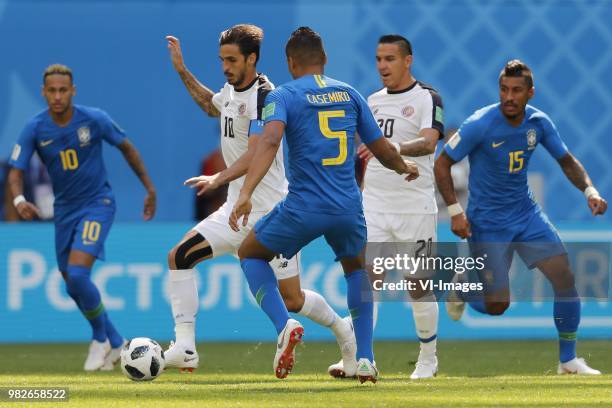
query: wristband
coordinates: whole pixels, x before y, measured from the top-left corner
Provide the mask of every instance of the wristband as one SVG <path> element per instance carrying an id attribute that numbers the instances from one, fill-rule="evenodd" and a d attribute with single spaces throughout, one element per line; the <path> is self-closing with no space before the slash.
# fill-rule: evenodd
<path id="1" fill-rule="evenodd" d="M 589 186 L 584 190 L 584 194 L 587 199 L 591 198 L 593 196 L 599 196 L 599 193 L 594 186 Z"/>
<path id="2" fill-rule="evenodd" d="M 16 196 L 13 201 L 14 207 L 16 208 L 20 203 L 25 202 L 26 202 L 26 200 L 23 194 L 19 194 L 21 195 Z"/>
<path id="3" fill-rule="evenodd" d="M 455 203 L 453 204 L 448 206 L 448 210 L 450 217 L 454 217 L 455 216 L 463 213 L 464 211 L 462 207 L 459 203 Z"/>

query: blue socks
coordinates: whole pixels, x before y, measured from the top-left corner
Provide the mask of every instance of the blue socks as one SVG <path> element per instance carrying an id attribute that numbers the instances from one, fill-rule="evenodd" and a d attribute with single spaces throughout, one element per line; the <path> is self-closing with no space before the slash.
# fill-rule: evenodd
<path id="1" fill-rule="evenodd" d="M 93 331 L 93 337 L 96 341 L 103 342 L 107 340 L 106 325 L 106 314 L 101 300 L 100 293 L 93 283 L 90 278 L 90 269 L 84 266 L 68 265 L 67 272 L 67 292 L 75 301 L 83 314 L 89 322 Z"/>
<path id="2" fill-rule="evenodd" d="M 559 336 L 559 359 L 562 364 L 573 359 L 576 357 L 576 333 L 579 325 L 581 309 L 580 301 L 575 286 L 571 288 L 555 292 L 554 312 L 554 320 Z"/>
<path id="3" fill-rule="evenodd" d="M 123 338 L 118 332 L 112 323 L 106 312 L 104 313 L 105 319 L 105 324 L 106 334 L 112 348 L 120 347 L 123 343 Z"/>
<path id="4" fill-rule="evenodd" d="M 246 258 L 241 261 L 241 266 L 249 286 L 251 292 L 255 298 L 258 304 L 268 316 L 274 325 L 278 334 L 283 330 L 290 317 L 279 291 L 277 281 L 273 271 L 268 262 L 262 259 L 250 258 Z"/>
<path id="5" fill-rule="evenodd" d="M 347 283 L 347 302 L 353 323 L 357 346 L 357 350 L 356 357 L 358 361 L 361 358 L 367 358 L 370 362 L 374 362 L 373 349 L 373 301 L 372 290 L 367 273 L 363 270 L 358 270 L 344 276 Z"/>
<path id="6" fill-rule="evenodd" d="M 555 292 L 555 297 L 553 313 L 555 325 L 557 329 L 559 338 L 559 362 L 564 363 L 573 359 L 576 357 L 576 345 L 577 331 L 580 321 L 581 307 L 579 297 L 575 287 Z M 484 301 L 482 300 L 468 300 L 471 308 L 483 314 L 487 314 Z M 460 296 L 465 299 L 467 296 Z"/>
<path id="7" fill-rule="evenodd" d="M 123 344 L 123 338 L 118 332 L 110 320 L 107 313 L 105 311 L 105 323 L 106 335 L 110 343 L 112 348 L 117 348 Z M 74 301 L 78 307 L 83 314 L 83 310 L 78 299 L 78 293 L 74 292 L 75 288 L 71 285 L 66 284 L 66 290 L 68 294 Z"/>

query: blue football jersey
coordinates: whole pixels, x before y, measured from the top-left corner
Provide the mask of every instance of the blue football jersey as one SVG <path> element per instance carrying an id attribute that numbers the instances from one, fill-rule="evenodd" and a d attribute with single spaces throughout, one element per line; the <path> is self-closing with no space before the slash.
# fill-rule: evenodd
<path id="1" fill-rule="evenodd" d="M 108 182 L 102 155 L 102 141 L 104 140 L 114 146 L 119 145 L 125 138 L 124 131 L 102 110 L 84 106 L 74 105 L 73 117 L 67 126 L 61 127 L 54 123 L 48 111 L 44 110 L 29 121 L 22 132 L 12 152 L 9 163 L 13 167 L 24 170 L 27 168 L 32 154 L 36 151 L 45 165 L 51 178 L 55 197 L 56 215 L 87 202 L 94 198 L 113 195 Z"/>
<path id="2" fill-rule="evenodd" d="M 362 211 L 361 194 L 355 180 L 354 167 L 355 134 L 358 133 L 363 143 L 370 143 L 381 137 L 382 133 L 364 99 L 354 88 L 347 84 L 322 75 L 308 75 L 282 85 L 267 95 L 263 116 L 266 123 L 273 121 L 281 121 L 286 124 L 285 135 L 288 148 L 289 180 L 289 192 L 284 203 L 289 207 L 300 210 L 319 211 L 330 214 L 339 213 L 354 213 Z"/>
<path id="3" fill-rule="evenodd" d="M 527 172 L 529 161 L 538 144 L 542 144 L 554 159 L 559 159 L 568 153 L 568 149 L 561 139 L 555 125 L 545 113 L 527 104 L 525 118 L 517 128 L 508 123 L 497 103 L 478 110 L 463 123 L 455 136 L 445 145 L 444 150 L 449 157 L 455 161 L 459 161 L 467 155 L 470 163 L 468 217 L 475 228 L 501 229 L 514 224 L 524 223 L 534 211 L 540 211 L 527 182 Z"/>

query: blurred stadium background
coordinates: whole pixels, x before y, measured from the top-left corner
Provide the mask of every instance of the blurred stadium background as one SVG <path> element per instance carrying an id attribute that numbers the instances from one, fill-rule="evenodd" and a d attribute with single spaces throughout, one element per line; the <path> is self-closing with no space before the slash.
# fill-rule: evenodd
<path id="1" fill-rule="evenodd" d="M 413 41 L 415 77 L 436 87 L 445 101 L 446 128 L 457 127 L 473 110 L 497 100 L 497 76 L 505 61 L 520 57 L 535 70 L 536 96 L 532 103 L 550 114 L 571 150 L 583 162 L 604 198 L 612 199 L 612 174 L 609 156 L 612 151 L 612 26 L 612 1 L 344 1 L 212 1 L 164 0 L 154 1 L 0 0 L 0 128 L 0 161 L 5 161 L 26 120 L 46 107 L 40 93 L 42 71 L 49 63 L 61 62 L 73 68 L 78 92 L 75 103 L 96 106 L 106 110 L 124 128 L 143 156 L 158 190 L 158 211 L 154 222 L 144 225 L 140 215 L 144 192 L 117 151 L 105 149 L 107 169 L 118 203 L 116 223 L 107 242 L 107 261 L 97 263 L 94 273 L 114 322 L 126 337 L 147 336 L 163 341 L 174 337 L 166 286 L 166 252 L 194 222 L 194 194 L 181 183 L 201 171 L 202 163 L 218 146 L 218 123 L 206 117 L 193 102 L 170 64 L 164 36 L 170 33 L 180 38 L 188 67 L 210 88 L 219 89 L 224 81 L 217 56 L 219 32 L 244 21 L 262 26 L 265 36 L 259 68 L 278 85 L 288 80 L 283 45 L 296 26 L 309 25 L 322 34 L 328 54 L 327 74 L 350 83 L 366 96 L 380 87 L 373 57 L 378 36 L 396 31 Z M 46 222 L 0 224 L 0 342 L 47 342 L 88 341 L 90 330 L 65 292 L 55 264 L 52 223 Z M 273 331 L 250 297 L 237 262 L 227 256 L 199 266 L 201 308 L 197 328 L 199 341 L 275 340 Z M 541 148 L 531 163 L 531 184 L 546 212 L 568 241 L 612 241 L 611 213 L 594 221 L 580 192 L 572 187 L 553 160 Z M 440 339 L 531 338 L 556 338 L 549 303 L 516 303 L 503 319 L 467 314 L 466 319 L 452 324 L 441 312 Z M 346 313 L 342 274 L 325 245 L 316 241 L 306 249 L 303 258 L 304 287 L 316 287 L 339 312 Z M 375 338 L 415 340 L 411 314 L 402 303 L 383 304 Z M 585 303 L 580 338 L 612 338 L 612 309 L 607 301 Z M 307 340 L 331 340 L 329 333 L 307 323 Z M 447 223 L 439 223 L 440 241 L 453 240 Z M 33 193 L 45 197 L 45 187 L 33 185 Z"/>

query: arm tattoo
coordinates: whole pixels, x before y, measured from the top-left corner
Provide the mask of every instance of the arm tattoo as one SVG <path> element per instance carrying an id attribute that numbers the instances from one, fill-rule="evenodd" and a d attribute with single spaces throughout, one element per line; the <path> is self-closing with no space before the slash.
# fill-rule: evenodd
<path id="1" fill-rule="evenodd" d="M 592 182 L 583 166 L 572 154 L 569 153 L 557 160 L 564 173 L 573 185 L 577 187 L 580 191 L 584 191 L 587 187 L 592 185 Z"/>
<path id="2" fill-rule="evenodd" d="M 410 141 L 400 143 L 400 154 L 402 155 L 415 157 L 428 155 L 433 153 L 429 147 L 425 138 L 423 137 L 419 137 Z"/>
<path id="3" fill-rule="evenodd" d="M 435 153 L 436 147 L 441 134 L 438 129 L 424 129 L 419 132 L 419 136 L 412 140 L 400 143 L 400 153 L 403 155 L 415 157 L 424 156 Z"/>
<path id="4" fill-rule="evenodd" d="M 221 114 L 216 108 L 212 102 L 213 92 L 197 80 L 197 78 L 187 69 L 183 69 L 179 74 L 185 86 L 195 102 L 211 117 L 217 117 Z"/>

